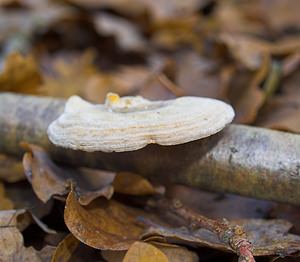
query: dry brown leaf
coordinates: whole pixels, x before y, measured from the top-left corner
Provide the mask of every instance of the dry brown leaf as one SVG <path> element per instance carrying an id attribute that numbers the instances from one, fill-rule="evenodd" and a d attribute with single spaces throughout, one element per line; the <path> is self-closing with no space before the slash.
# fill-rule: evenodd
<path id="1" fill-rule="evenodd" d="M 95 56 L 94 52 L 88 51 L 79 56 L 76 56 L 68 59 L 68 60 L 58 57 L 52 61 L 50 66 L 54 72 L 54 76 L 50 75 L 44 74 L 44 84 L 40 88 L 40 93 L 45 95 L 57 97 L 62 97 L 67 98 L 72 95 L 76 94 L 81 95 L 87 99 L 92 98 L 98 102 L 103 99 L 104 95 L 107 91 L 107 87 L 102 85 L 101 80 L 97 74 L 97 70 L 93 63 Z M 86 87 L 89 88 L 94 88 L 94 96 L 86 97 L 84 92 Z"/>
<path id="2" fill-rule="evenodd" d="M 265 55 L 269 55 L 271 51 L 271 47 L 269 43 L 261 39 L 254 38 L 247 35 L 235 34 L 230 34 L 224 33 L 220 35 L 220 41 L 228 46 L 229 50 L 233 56 L 240 62 L 244 65 L 251 70 L 259 69 Z"/>
<path id="3" fill-rule="evenodd" d="M 80 200 L 82 204 L 87 204 L 97 197 L 102 196 L 109 198 L 113 195 L 113 188 L 110 186 L 116 174 L 110 172 L 95 170 L 84 168 L 79 169 L 63 168 L 59 167 L 51 160 L 47 154 L 41 147 L 29 144 L 23 143 L 23 148 L 29 151 L 24 155 L 23 162 L 25 173 L 28 179 L 31 183 L 34 191 L 41 201 L 46 202 L 54 195 L 64 196 L 69 192 L 71 183 L 75 186 L 77 191 L 80 195 Z"/>
<path id="4" fill-rule="evenodd" d="M 144 66 L 122 66 L 124 67 L 120 67 L 117 71 L 112 72 L 111 74 L 107 74 L 108 80 L 109 78 L 111 83 L 110 85 L 115 92 L 121 95 L 128 95 L 142 88 L 153 75 L 154 73 L 152 69 L 152 71 L 148 68 Z"/>
<path id="5" fill-rule="evenodd" d="M 256 4 L 256 13 L 258 8 L 260 9 L 260 14 L 268 21 L 265 23 L 275 29 L 277 32 L 283 30 L 290 28 L 299 28 L 300 22 L 299 12 L 300 4 L 298 0 L 290 0 L 286 1 L 276 0 L 264 0 L 256 2 L 253 6 L 254 9 Z"/>
<path id="6" fill-rule="evenodd" d="M 175 81 L 183 90 L 185 95 L 194 96 L 210 97 L 213 98 L 226 99 L 226 97 L 222 97 L 221 88 L 221 81 L 218 70 L 218 65 L 214 61 L 201 56 L 194 52 L 189 51 L 179 54 L 177 60 L 177 71 L 175 76 L 176 80 Z"/>
<path id="7" fill-rule="evenodd" d="M 19 160 L 15 158 L 2 154 L 0 154 L 0 179 L 6 182 L 12 183 L 20 181 L 25 179 L 25 177 L 22 162 Z"/>
<path id="8" fill-rule="evenodd" d="M 93 201 L 95 199 L 102 196 L 106 198 L 106 199 L 110 199 L 112 196 L 114 192 L 114 190 L 113 186 L 109 185 L 108 185 L 98 190 L 89 191 L 77 189 L 78 193 L 80 194 L 79 199 L 79 203 L 82 205 L 87 205 Z M 97 172 L 96 170 L 95 173 Z"/>
<path id="9" fill-rule="evenodd" d="M 154 245 L 147 243 L 139 241 L 133 243 L 127 252 L 123 260 L 123 262 L 168 262 L 170 261 L 166 255 L 156 247 Z"/>
<path id="10" fill-rule="evenodd" d="M 0 6 L 3 6 L 16 3 L 17 2 L 19 1 L 13 0 L 0 0 Z"/>
<path id="11" fill-rule="evenodd" d="M 228 99 L 232 104 L 236 111 L 236 115 L 234 121 L 238 123 L 249 124 L 253 123 L 256 119 L 259 110 L 262 106 L 265 101 L 266 97 L 266 93 L 260 88 L 260 84 L 264 81 L 268 74 L 270 66 L 270 60 L 269 56 L 265 56 L 261 64 L 259 69 L 252 75 L 247 72 L 243 71 L 239 72 L 237 69 L 232 80 L 231 81 L 231 85 L 228 89 Z"/>
<path id="12" fill-rule="evenodd" d="M 151 41 L 158 47 L 163 48 L 169 50 L 175 50 L 179 47 L 188 45 L 194 47 L 194 49 L 198 51 L 202 50 L 201 36 L 197 30 L 197 25 L 202 22 L 197 16 L 188 16 L 190 17 L 179 18 L 181 19 L 176 18 L 172 18 L 167 20 L 159 21 L 155 21 L 151 27 Z"/>
<path id="13" fill-rule="evenodd" d="M 154 246 L 164 253 L 168 259 L 168 261 L 177 262 L 183 262 L 181 261 L 190 262 L 195 262 L 199 261 L 197 254 L 191 251 L 184 247 L 176 245 L 164 243 L 154 242 L 150 242 L 148 243 Z M 122 262 L 127 252 L 123 251 L 115 251 L 107 250 L 101 252 L 103 257 L 104 257 L 107 262 Z"/>
<path id="14" fill-rule="evenodd" d="M 262 110 L 256 124 L 265 127 L 284 131 L 288 131 L 296 133 L 300 133 L 300 106 L 299 99 L 282 96 L 278 96 L 273 98 L 268 102 Z"/>
<path id="15" fill-rule="evenodd" d="M 164 243 L 155 242 L 151 242 L 151 244 L 155 246 L 159 249 L 168 257 L 169 261 L 176 262 L 183 262 L 181 261 L 190 262 L 197 262 L 200 260 L 199 259 L 198 255 L 194 252 L 190 251 L 186 248 L 181 246 Z"/>
<path id="16" fill-rule="evenodd" d="M 87 100 L 97 103 L 103 103 L 108 92 L 115 92 L 121 95 L 126 95 L 140 88 L 152 73 L 146 68 L 141 66 L 121 67 L 117 70 L 113 72 L 102 72 L 94 65 L 95 53 L 89 50 L 80 55 L 74 56 L 69 59 L 65 59 L 64 57 L 60 57 L 53 59 L 50 65 L 55 74 L 48 74 L 46 71 L 43 76 L 45 82 L 39 89 L 40 93 L 48 96 L 61 97 L 67 98 L 76 94 L 81 96 Z"/>
<path id="17" fill-rule="evenodd" d="M 99 251 L 98 251 L 87 246 L 83 244 L 78 240 L 71 234 L 69 234 L 59 243 L 54 252 L 52 258 L 51 262 L 76 262 L 97 261 L 103 261 Z"/>
<path id="18" fill-rule="evenodd" d="M 199 9 L 207 4 L 207 0 L 189 0 L 185 1 L 171 0 L 173 1 L 167 0 L 156 1 L 148 0 L 100 0 L 102 1 L 94 0 L 68 0 L 68 1 L 84 7 L 93 8 L 108 8 L 122 13 L 134 15 L 139 15 L 143 14 L 147 11 L 150 15 L 153 20 L 165 20 L 173 18 L 187 17 L 194 13 Z"/>
<path id="19" fill-rule="evenodd" d="M 300 209 L 298 206 L 294 206 L 280 203 L 281 204 L 276 204 L 271 211 L 270 213 L 269 211 L 269 216 L 273 219 L 283 219 L 292 223 L 293 224 L 293 228 L 292 229 L 294 234 L 300 235 Z"/>
<path id="20" fill-rule="evenodd" d="M 247 1 L 240 1 L 238 2 L 229 0 L 231 1 L 223 1 L 219 2 L 216 8 L 214 19 L 215 19 L 222 32 L 241 33 L 246 33 L 254 35 L 274 36 L 274 34 L 280 34 L 280 32 L 293 28 L 296 31 L 299 27 L 300 22 L 298 9 L 300 8 L 298 0 L 287 0 L 289 1 L 273 0 Z"/>
<path id="21" fill-rule="evenodd" d="M 185 206 L 192 208 L 200 214 L 204 215 L 213 219 L 216 219 L 224 217 L 227 219 L 232 220 L 242 218 L 264 218 L 268 216 L 271 209 L 276 205 L 272 201 L 260 200 L 236 195 L 228 194 L 223 194 L 204 191 L 189 187 L 181 185 L 169 185 L 166 190 L 166 195 L 171 198 L 180 200 Z"/>
<path id="22" fill-rule="evenodd" d="M 250 1 L 237 2 L 233 1 L 220 1 L 217 6 L 215 11 L 214 20 L 216 24 L 220 29 L 221 32 L 232 33 L 241 33 L 258 34 L 264 31 L 264 20 L 260 17 L 263 16 L 259 10 L 250 14 L 249 13 L 249 5 L 251 5 Z"/>
<path id="23" fill-rule="evenodd" d="M 33 149 L 35 154 L 34 158 L 31 153 L 25 153 L 23 160 L 23 162 L 25 173 L 28 179 L 31 183 L 34 191 L 39 199 L 45 203 L 50 200 L 53 195 L 66 195 L 68 191 L 69 184 L 65 180 L 63 177 L 59 177 L 59 173 L 64 174 L 62 171 L 58 170 L 53 171 L 52 167 L 49 162 L 49 159 L 45 157 L 46 153 L 41 150 L 37 147 L 33 147 Z"/>
<path id="24" fill-rule="evenodd" d="M 21 10 L 12 10 L 8 11 L 4 9 L 0 9 L 0 43 L 6 42 L 5 51 L 13 50 L 17 49 L 22 51 L 27 50 L 30 48 L 31 41 L 30 37 L 39 29 L 45 28 L 61 18 L 73 15 L 74 14 L 72 9 L 65 6 L 50 4 L 49 1 L 26 1 L 18 0 L 27 7 Z"/>
<path id="25" fill-rule="evenodd" d="M 138 92 L 138 95 L 140 95 L 148 99 L 153 100 L 163 100 L 172 99 L 176 97 L 176 95 L 171 91 L 163 84 L 159 81 L 157 77 L 154 77 L 146 83 L 145 84 Z"/>
<path id="26" fill-rule="evenodd" d="M 151 13 L 154 21 L 161 20 L 168 20 L 173 19 L 175 18 L 179 20 L 181 18 L 185 17 L 189 17 L 193 14 L 197 12 L 199 9 L 207 4 L 207 0 L 189 0 L 185 1 L 171 0 L 173 1 L 168 0 L 156 1 L 147 0 L 143 2 L 145 2 Z"/>
<path id="27" fill-rule="evenodd" d="M 46 246 L 42 248 L 42 249 L 38 251 L 38 254 L 42 261 L 45 262 L 50 262 L 55 250 L 55 247 L 54 246 L 46 245 Z"/>
<path id="28" fill-rule="evenodd" d="M 0 246 L 1 250 L 0 257 L 0 261 L 41 261 L 34 250 L 31 248 L 25 248 L 23 244 L 23 238 L 21 234 L 16 227 L 5 227 L 0 229 L 1 232 L 0 237 Z"/>
<path id="29" fill-rule="evenodd" d="M 72 256 L 72 255 L 78 247 L 80 245 L 80 241 L 75 238 L 72 234 L 70 234 L 60 242 L 56 248 L 56 249 L 53 255 L 51 262 L 68 262 Z"/>
<path id="30" fill-rule="evenodd" d="M 0 91 L 6 91 L 17 92 L 31 94 L 36 94 L 38 86 L 42 83 L 42 78 L 37 64 L 33 56 L 29 55 L 28 56 L 24 56 L 19 53 L 11 53 L 6 59 L 5 63 L 4 68 L 0 75 Z"/>
<path id="31" fill-rule="evenodd" d="M 283 79 L 281 84 L 280 93 L 274 95 L 266 101 L 266 103 L 260 112 L 257 120 L 255 124 L 265 127 L 298 133 L 300 133 L 300 92 L 299 85 L 300 75 L 299 70 L 286 79 Z"/>
<path id="32" fill-rule="evenodd" d="M 249 85 L 251 86 L 245 88 L 242 93 L 240 97 L 236 97 L 235 101 L 232 101 L 234 107 L 236 111 L 236 116 L 233 122 L 245 124 L 250 124 L 254 122 L 256 118 L 258 110 L 259 110 L 263 103 L 264 99 L 264 95 L 262 91 L 256 86 Z"/>
<path id="33" fill-rule="evenodd" d="M 300 37 L 297 36 L 284 38 L 279 41 L 273 43 L 265 41 L 265 40 L 253 37 L 243 34 L 232 34 L 224 33 L 219 36 L 221 42 L 228 46 L 229 50 L 233 56 L 240 62 L 250 70 L 254 70 L 260 68 L 262 63 L 265 56 L 272 55 L 288 55 L 294 53 L 300 49 Z"/>
<path id="34" fill-rule="evenodd" d="M 151 100 L 162 100 L 174 98 L 179 95 L 183 95 L 181 88 L 176 86 L 176 84 L 172 82 L 168 76 L 171 75 L 172 78 L 174 78 L 175 69 L 176 69 L 174 61 L 162 56 L 155 56 L 151 58 L 152 62 L 152 68 L 149 72 L 148 76 L 137 91 L 137 94 Z"/>
<path id="35" fill-rule="evenodd" d="M 131 14 L 136 15 L 141 13 L 145 11 L 145 7 L 143 1 L 135 0 L 100 0 L 102 1 L 96 0 L 69 0 L 67 1 L 83 7 L 90 8 L 111 8 L 112 10 L 116 10 L 122 13 L 122 12 L 126 14 Z M 130 8 L 127 7 L 130 6 Z"/>
<path id="36" fill-rule="evenodd" d="M 139 237 L 144 230 L 144 227 L 137 221 L 137 217 L 144 214 L 143 212 L 123 205 L 113 200 L 108 201 L 102 198 L 94 200 L 92 203 L 87 206 L 81 206 L 77 199 L 75 192 L 71 191 L 68 196 L 65 209 L 64 217 L 66 225 L 73 235 L 82 242 L 94 248 L 105 250 L 127 250 L 133 242 L 139 239 Z"/>
<path id="37" fill-rule="evenodd" d="M 30 214 L 31 213 L 38 218 L 41 218 L 49 214 L 53 206 L 53 202 L 49 201 L 45 204 L 38 199 L 32 190 L 30 184 L 25 181 L 24 182 L 18 183 L 7 184 L 5 190 L 6 188 L 6 193 L 13 203 L 15 209 L 25 209 L 30 210 Z M 20 217 L 18 223 L 19 221 L 18 228 L 21 230 L 25 229 L 28 226 L 33 222 L 31 215 L 27 213 Z"/>
<path id="38" fill-rule="evenodd" d="M 115 178 L 113 182 L 113 185 L 115 192 L 124 194 L 133 195 L 148 195 L 155 194 L 159 193 L 160 189 L 158 188 L 153 187 L 153 186 L 149 181 L 142 177 L 136 174 L 128 172 L 120 172 L 118 173 L 117 173 Z"/>
<path id="39" fill-rule="evenodd" d="M 101 253 L 102 257 L 106 260 L 104 261 L 111 262 L 122 262 L 124 257 L 126 253 L 126 251 L 117 251 L 107 250 L 103 250 L 105 251 L 101 251 Z"/>
<path id="40" fill-rule="evenodd" d="M 49 213 L 50 208 L 52 207 L 51 204 L 41 206 L 39 202 L 38 204 L 30 209 L 30 204 L 32 206 L 37 203 L 35 198 L 31 199 L 34 201 L 29 202 L 29 205 L 21 205 L 15 201 L 18 199 L 14 197 L 13 198 L 9 187 L 9 196 L 13 199 L 5 199 L 2 194 L 3 193 L 2 189 L 2 184 L 0 184 L 0 212 L 5 210 L 9 212 L 3 214 L 15 213 L 15 216 L 12 217 L 14 222 L 19 230 L 23 230 L 29 226 L 30 224 L 35 223 L 45 232 L 51 234 L 56 234 L 56 232 L 48 227 L 44 222 L 39 219 Z M 27 195 L 23 192 L 19 193 L 19 197 L 23 197 Z M 22 188 L 22 191 L 26 191 L 26 188 Z M 23 200 L 24 203 L 30 199 Z M 15 220 L 18 216 L 18 221 Z M 12 209 L 15 208 L 15 210 Z"/>
<path id="41" fill-rule="evenodd" d="M 120 17 L 107 14 L 99 14 L 94 17 L 94 23 L 97 30 L 99 34 L 104 35 L 113 35 L 116 39 L 119 46 L 124 50 L 129 51 L 129 50 L 136 51 L 145 51 L 146 43 L 142 37 L 141 32 L 139 32 L 138 27 L 134 24 L 127 20 Z"/>
<path id="42" fill-rule="evenodd" d="M 288 76 L 296 71 L 300 66 L 300 51 L 299 51 L 292 54 L 283 60 L 282 65 L 282 71 L 284 77 Z"/>
<path id="43" fill-rule="evenodd" d="M 246 220 L 238 220 L 229 222 L 235 225 L 237 224 L 244 227 L 248 240 L 253 244 L 253 256 L 261 256 L 278 255 L 283 257 L 286 256 L 295 255 L 299 254 L 300 248 L 300 236 L 289 234 L 288 232 L 292 226 L 289 222 L 282 220 L 245 219 Z M 152 223 L 152 225 L 142 239 L 147 240 L 153 239 L 153 236 L 163 236 L 170 243 L 182 243 L 183 240 L 187 244 L 208 247 L 223 251 L 232 252 L 231 248 L 220 242 L 220 241 L 216 235 L 205 229 L 200 229 L 193 231 L 191 231 L 185 228 L 179 228 L 175 229 L 158 226 Z"/>
<path id="44" fill-rule="evenodd" d="M 5 189 L 3 183 L 0 182 L 0 210 L 6 210 L 13 209 L 14 206 L 12 201 L 6 196 Z"/>
<path id="45" fill-rule="evenodd" d="M 15 262 L 13 261 L 36 262 L 43 262 L 42 258 L 41 258 L 36 250 L 32 247 L 24 247 L 23 237 L 19 230 L 18 230 L 16 226 L 17 224 L 16 219 L 18 215 L 18 211 L 14 210 L 9 210 L 7 211 L 1 211 L 0 214 L 0 261 Z"/>

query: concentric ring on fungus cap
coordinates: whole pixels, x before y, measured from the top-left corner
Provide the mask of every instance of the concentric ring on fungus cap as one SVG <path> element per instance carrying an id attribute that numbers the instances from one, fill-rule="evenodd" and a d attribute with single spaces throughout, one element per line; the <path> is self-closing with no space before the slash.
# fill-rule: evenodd
<path id="1" fill-rule="evenodd" d="M 52 143 L 62 147 L 91 152 L 95 151 L 114 152 L 133 151 L 144 147 L 148 144 L 154 143 L 162 145 L 173 145 L 180 144 L 207 137 L 218 132 L 231 122 L 234 116 L 234 112 L 231 106 L 221 101 L 209 98 L 193 97 L 181 97 L 176 99 L 163 101 L 150 101 L 139 96 L 135 97 L 119 97 L 118 95 L 109 93 L 106 100 L 105 104 L 94 105 L 84 100 L 77 96 L 70 97 L 66 104 L 64 113 L 48 127 L 48 136 Z"/>

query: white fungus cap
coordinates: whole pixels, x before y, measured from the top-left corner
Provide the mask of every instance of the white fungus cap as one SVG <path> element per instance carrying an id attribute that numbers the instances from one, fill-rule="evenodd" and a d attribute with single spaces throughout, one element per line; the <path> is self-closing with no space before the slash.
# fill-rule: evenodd
<path id="1" fill-rule="evenodd" d="M 108 93 L 105 104 L 94 105 L 76 96 L 70 97 L 66 104 L 64 112 L 58 119 L 51 123 L 48 129 L 48 135 L 51 142 L 58 146 L 91 152 L 95 151 L 114 152 L 133 151 L 144 147 L 148 144 L 173 145 L 180 144 L 207 137 L 212 135 L 218 132 L 231 122 L 234 116 L 234 111 L 231 106 L 221 101 L 209 98 L 193 97 L 181 97 L 176 99 L 163 101 L 150 101 L 139 96 L 133 97 L 128 96 L 120 98 L 117 94 Z"/>

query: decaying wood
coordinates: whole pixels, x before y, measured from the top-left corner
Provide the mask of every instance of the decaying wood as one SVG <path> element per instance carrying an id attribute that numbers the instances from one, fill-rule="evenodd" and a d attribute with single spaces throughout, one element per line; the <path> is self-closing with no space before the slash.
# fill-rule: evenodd
<path id="1" fill-rule="evenodd" d="M 166 146 L 150 145 L 140 150 L 130 152 L 114 153 L 86 153 L 59 148 L 50 144 L 47 137 L 46 130 L 50 122 L 57 118 L 64 108 L 64 100 L 2 93 L 0 97 L 0 152 L 21 156 L 22 152 L 18 144 L 23 140 L 43 146 L 56 161 L 68 164 L 101 168 L 111 170 L 133 171 L 160 182 L 174 182 L 205 189 L 223 192 L 230 192 L 248 196 L 300 205 L 300 135 L 292 134 L 260 128 L 237 125 L 231 125 L 220 133 L 205 139 L 174 146 Z"/>

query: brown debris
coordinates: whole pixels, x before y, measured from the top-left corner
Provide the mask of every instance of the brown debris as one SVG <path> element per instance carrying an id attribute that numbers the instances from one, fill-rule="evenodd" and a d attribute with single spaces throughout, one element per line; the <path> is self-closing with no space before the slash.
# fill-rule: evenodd
<path id="1" fill-rule="evenodd" d="M 254 261 L 254 257 L 259 261 L 298 261 L 300 253 L 299 193 L 300 129 L 300 0 L 219 1 L 215 0 L 70 0 L 56 1 L 0 0 L 0 261 L 65 262 L 107 261 L 112 262 L 157 261 L 161 262 L 234 261 Z M 236 112 L 235 123 L 256 126 L 231 125 L 217 137 L 210 137 L 202 143 L 196 142 L 173 147 L 147 147 L 143 150 L 126 153 L 81 154 L 77 151 L 64 150 L 54 146 L 49 142 L 46 132 L 48 125 L 61 114 L 66 99 L 73 95 L 77 95 L 93 103 L 102 103 L 109 91 L 125 96 L 141 95 L 149 99 L 164 100 L 184 96 L 200 96 L 220 99 L 232 105 Z M 200 191 L 200 187 L 214 192 Z M 267 129 L 281 130 L 285 132 L 276 132 Z"/>

